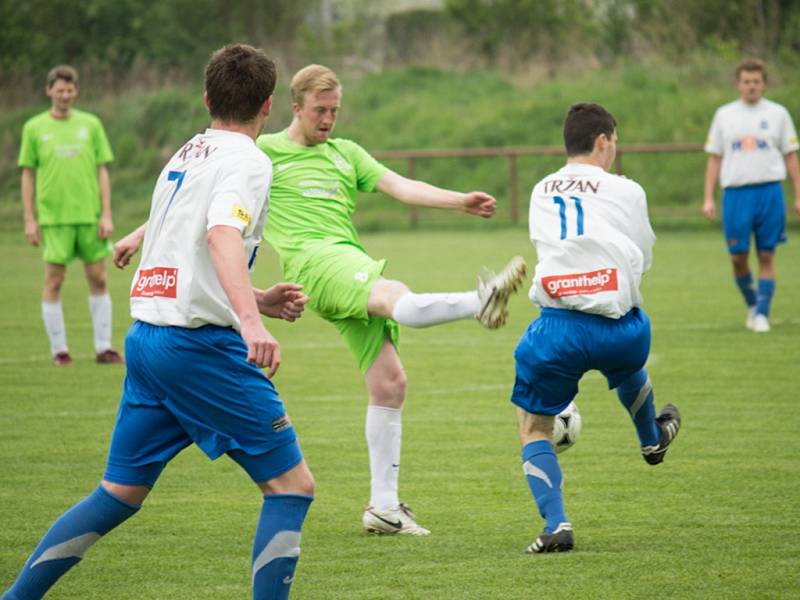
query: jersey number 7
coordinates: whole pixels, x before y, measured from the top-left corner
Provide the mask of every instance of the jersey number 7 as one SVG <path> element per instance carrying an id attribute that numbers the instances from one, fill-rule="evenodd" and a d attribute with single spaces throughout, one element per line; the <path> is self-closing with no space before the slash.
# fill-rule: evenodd
<path id="1" fill-rule="evenodd" d="M 172 193 L 166 206 L 159 224 L 158 230 L 160 231 L 162 227 L 170 207 L 175 197 L 182 185 L 186 172 L 187 171 L 169 171 L 167 179 L 169 182 L 178 181 Z"/>
<path id="2" fill-rule="evenodd" d="M 556 195 L 553 199 L 554 204 L 558 205 L 559 209 L 560 223 L 560 239 L 566 239 L 567 235 L 567 203 L 564 198 Z M 568 197 L 574 202 L 576 214 L 576 235 L 579 236 L 583 235 L 584 231 L 584 215 L 581 200 L 579 197 L 573 196 Z"/>

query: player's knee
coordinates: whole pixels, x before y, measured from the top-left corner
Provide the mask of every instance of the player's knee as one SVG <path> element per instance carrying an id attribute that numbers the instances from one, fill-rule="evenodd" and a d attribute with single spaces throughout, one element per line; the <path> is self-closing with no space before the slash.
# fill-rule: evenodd
<path id="1" fill-rule="evenodd" d="M 390 401 L 397 407 L 402 404 L 406 393 L 408 382 L 406 374 L 402 367 L 398 367 L 389 370 L 381 383 L 382 392 L 381 396 Z"/>
<path id="2" fill-rule="evenodd" d="M 736 253 L 730 255 L 730 259 L 734 269 L 738 272 L 738 271 L 742 271 L 746 272 L 749 271 L 748 260 L 748 253 Z"/>
<path id="3" fill-rule="evenodd" d="M 371 315 L 382 316 L 386 318 L 392 318 L 394 306 L 397 300 L 406 294 L 410 293 L 410 289 L 403 283 L 399 281 L 385 279 L 381 278 L 376 282 L 371 291 L 368 301 L 368 310 Z"/>
<path id="4" fill-rule="evenodd" d="M 93 276 L 88 278 L 88 283 L 90 291 L 93 295 L 101 294 L 106 292 L 107 286 L 107 280 L 105 274 L 101 275 Z"/>
<path id="5" fill-rule="evenodd" d="M 296 493 L 309 496 L 314 496 L 315 492 L 315 480 L 312 473 L 306 468 L 305 471 L 299 479 L 297 485 L 298 488 Z"/>
<path id="6" fill-rule="evenodd" d="M 544 440 L 551 440 L 555 416 L 535 414 L 526 411 L 522 409 L 518 409 L 518 430 L 521 442 L 525 444 L 535 441 Z"/>
<path id="7" fill-rule="evenodd" d="M 63 275 L 49 275 L 45 278 L 44 287 L 45 291 L 51 294 L 57 295 L 59 294 L 64 283 L 64 279 L 65 279 Z"/>
<path id="8" fill-rule="evenodd" d="M 315 481 L 313 476 L 305 461 L 301 461 L 300 463 L 285 473 L 271 480 L 257 484 L 263 493 L 268 494 L 295 494 L 313 496 L 315 491 Z"/>
<path id="9" fill-rule="evenodd" d="M 389 380 L 387 384 L 397 393 L 404 396 L 407 388 L 408 382 L 407 376 L 403 368 L 399 368 L 391 373 Z"/>

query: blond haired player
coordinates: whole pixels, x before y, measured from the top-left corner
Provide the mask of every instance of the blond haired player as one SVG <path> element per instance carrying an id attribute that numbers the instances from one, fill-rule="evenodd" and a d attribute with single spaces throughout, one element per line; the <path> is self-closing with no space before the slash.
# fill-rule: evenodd
<path id="1" fill-rule="evenodd" d="M 310 65 L 299 71 L 291 81 L 293 119 L 288 128 L 278 133 L 260 136 L 256 144 L 271 158 L 275 168 L 266 238 L 279 254 L 284 277 L 302 284 L 314 311 L 337 327 L 365 377 L 369 398 L 365 428 L 371 467 L 371 498 L 362 520 L 365 528 L 373 532 L 425 535 L 430 532 L 416 523 L 414 514 L 399 500 L 398 491 L 401 439 L 401 409 L 405 398 L 406 376 L 397 351 L 399 325 L 425 327 L 460 319 L 477 319 L 492 329 L 504 324 L 508 296 L 519 285 L 525 269 L 521 258 L 516 257 L 500 273 L 482 278 L 475 292 L 414 294 L 405 283 L 383 277 L 386 260 L 373 260 L 362 246 L 352 221 L 357 192 L 380 191 L 406 204 L 457 210 L 485 218 L 494 215 L 496 199 L 482 192 L 459 193 L 403 177 L 380 164 L 357 143 L 332 136 L 342 100 L 342 88 L 334 72 L 322 65 Z"/>

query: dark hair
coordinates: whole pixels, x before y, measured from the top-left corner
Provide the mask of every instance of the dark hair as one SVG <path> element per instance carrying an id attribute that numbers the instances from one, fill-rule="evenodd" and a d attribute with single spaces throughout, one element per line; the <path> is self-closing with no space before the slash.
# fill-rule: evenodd
<path id="1" fill-rule="evenodd" d="M 62 80 L 67 83 L 71 83 L 77 86 L 78 84 L 78 74 L 75 68 L 69 65 L 64 64 L 53 67 L 48 73 L 47 78 L 47 89 L 50 90 L 57 80 Z"/>
<path id="2" fill-rule="evenodd" d="M 742 72 L 744 71 L 749 72 L 761 72 L 765 84 L 767 81 L 767 71 L 764 62 L 758 59 L 747 58 L 743 60 L 737 65 L 736 72 L 736 80 L 738 81 Z"/>
<path id="3" fill-rule="evenodd" d="M 565 119 L 563 135 L 567 156 L 575 156 L 589 154 L 593 151 L 595 142 L 599 135 L 604 134 L 610 140 L 616 127 L 616 122 L 613 116 L 600 105 L 593 103 L 575 103 L 569 109 Z"/>
<path id="4" fill-rule="evenodd" d="M 274 93 L 277 76 L 275 64 L 260 50 L 244 44 L 235 44 L 226 46 L 213 53 L 205 69 L 205 89 L 208 99 L 210 117 L 226 122 L 246 123 L 255 118 L 264 102 Z"/>

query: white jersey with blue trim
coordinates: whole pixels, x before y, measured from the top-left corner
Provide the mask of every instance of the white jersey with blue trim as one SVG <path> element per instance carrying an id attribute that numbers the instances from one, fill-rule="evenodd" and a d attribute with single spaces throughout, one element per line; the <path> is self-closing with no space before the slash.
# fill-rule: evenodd
<path id="1" fill-rule="evenodd" d="M 705 146 L 705 152 L 721 156 L 720 185 L 725 188 L 736 187 L 783 180 L 786 176 L 785 155 L 800 148 L 794 124 L 786 108 L 779 104 L 763 98 L 753 105 L 740 99 L 722 106 L 715 113 Z"/>
<path id="2" fill-rule="evenodd" d="M 634 181 L 609 173 L 600 167 L 583 163 L 570 163 L 558 171 L 546 177 L 534 187 L 531 197 L 529 217 L 530 238 L 537 252 L 537 263 L 530 297 L 538 306 L 582 311 L 611 318 L 619 318 L 644 301 L 639 290 L 642 274 L 650 268 L 655 237 L 648 217 L 646 196 L 642 187 Z"/>
<path id="3" fill-rule="evenodd" d="M 132 282 L 130 303 L 132 318 L 156 325 L 194 328 L 209 324 L 240 328 L 240 323 L 214 270 L 207 242 L 207 231 L 216 226 L 230 226 L 240 231 L 251 270 L 260 243 L 268 208 L 268 199 L 272 178 L 272 163 L 256 146 L 253 139 L 242 133 L 212 129 L 207 129 L 184 144 L 171 158 L 160 174 L 153 193 L 151 210 L 140 263 Z"/>

